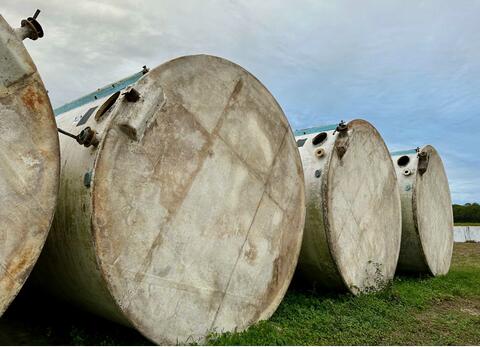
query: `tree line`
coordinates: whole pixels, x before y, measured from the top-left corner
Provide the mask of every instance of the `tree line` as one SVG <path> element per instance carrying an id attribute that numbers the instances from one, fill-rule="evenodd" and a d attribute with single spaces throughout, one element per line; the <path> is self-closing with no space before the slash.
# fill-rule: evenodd
<path id="1" fill-rule="evenodd" d="M 453 204 L 453 210 L 454 222 L 459 223 L 465 223 L 469 222 L 476 223 L 480 223 L 480 204 L 476 203 L 467 203 L 463 205 Z"/>

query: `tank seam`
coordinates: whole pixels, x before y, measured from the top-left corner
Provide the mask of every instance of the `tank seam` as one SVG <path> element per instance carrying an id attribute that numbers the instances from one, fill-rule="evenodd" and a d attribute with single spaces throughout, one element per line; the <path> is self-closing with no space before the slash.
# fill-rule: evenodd
<path id="1" fill-rule="evenodd" d="M 282 147 L 284 143 L 288 133 L 288 129 L 286 129 L 280 145 L 274 158 L 269 174 L 265 183 L 263 192 L 256 209 L 248 230 L 246 234 L 245 239 L 241 247 L 236 260 L 229 277 L 227 284 L 223 293 L 223 296 L 210 326 L 210 330 L 212 330 L 217 319 L 218 315 L 227 295 L 230 284 L 234 273 L 249 237 L 250 232 L 254 223 L 256 219 L 257 214 L 265 195 L 270 178 L 273 170 L 274 164 L 275 164 Z"/>

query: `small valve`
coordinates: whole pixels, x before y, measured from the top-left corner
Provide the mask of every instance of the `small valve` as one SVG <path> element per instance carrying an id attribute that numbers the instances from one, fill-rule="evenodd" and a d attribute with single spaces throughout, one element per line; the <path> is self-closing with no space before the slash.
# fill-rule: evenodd
<path id="1" fill-rule="evenodd" d="M 37 18 L 41 11 L 38 8 L 33 16 L 34 17 L 29 17 L 21 21 L 21 27 L 15 30 L 17 37 L 22 40 L 28 38 L 32 40 L 36 40 L 44 36 L 44 32 L 41 25 L 37 20 Z"/>
<path id="2" fill-rule="evenodd" d="M 99 143 L 99 141 L 94 130 L 89 127 L 85 127 L 80 133 L 77 137 L 77 141 L 78 143 L 83 145 L 88 148 L 88 147 L 92 146 L 97 147 Z"/>
<path id="3" fill-rule="evenodd" d="M 336 128 L 336 131 L 341 132 L 345 132 L 348 128 L 347 124 L 342 120 L 341 121 Z"/>
<path id="4" fill-rule="evenodd" d="M 74 139 L 80 144 L 83 145 L 88 148 L 88 147 L 92 146 L 97 147 L 99 143 L 95 130 L 94 130 L 89 127 L 85 127 L 78 135 L 74 135 L 70 133 L 59 128 L 57 128 L 58 132 Z"/>

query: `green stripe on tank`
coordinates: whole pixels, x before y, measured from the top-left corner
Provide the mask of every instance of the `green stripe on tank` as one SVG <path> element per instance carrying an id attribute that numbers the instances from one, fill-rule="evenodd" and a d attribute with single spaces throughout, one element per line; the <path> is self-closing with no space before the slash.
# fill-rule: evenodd
<path id="1" fill-rule="evenodd" d="M 320 132 L 325 131 L 329 131 L 334 130 L 337 128 L 338 124 L 334 124 L 332 125 L 331 125 L 316 127 L 302 129 L 296 130 L 294 132 L 294 136 L 298 136 L 311 134 Z"/>
<path id="2" fill-rule="evenodd" d="M 406 150 L 391 152 L 390 155 L 393 156 L 403 155 L 416 154 L 417 152 L 417 150 L 416 149 L 412 149 L 410 150 Z"/>
<path id="3" fill-rule="evenodd" d="M 86 95 L 82 97 L 57 108 L 54 111 L 55 116 L 62 114 L 71 110 L 92 102 L 99 99 L 106 97 L 115 93 L 133 84 L 139 80 L 148 70 L 145 69 L 128 77 L 99 89 L 92 93 Z"/>

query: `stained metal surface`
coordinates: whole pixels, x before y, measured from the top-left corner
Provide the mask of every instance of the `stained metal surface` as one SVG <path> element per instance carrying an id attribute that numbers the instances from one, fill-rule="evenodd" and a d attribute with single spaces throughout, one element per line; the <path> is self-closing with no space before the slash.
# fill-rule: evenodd
<path id="1" fill-rule="evenodd" d="M 390 159 L 390 155 L 381 137 L 372 125 L 362 120 L 354 120 L 343 126 L 330 126 L 296 131 L 296 140 L 304 142 L 303 146 L 299 147 L 304 169 L 307 195 L 307 211 L 303 243 L 298 267 L 300 276 L 311 285 L 339 290 L 347 290 L 355 294 L 378 290 L 382 288 L 393 278 L 400 248 L 401 228 L 400 198 L 394 169 Z M 316 144 L 312 141 L 322 131 L 328 136 L 322 135 L 323 142 Z"/>
<path id="2" fill-rule="evenodd" d="M 201 341 L 208 332 L 241 330 L 273 313 L 285 294 L 295 268 L 301 244 L 305 212 L 303 171 L 293 134 L 281 109 L 263 85 L 244 69 L 221 58 L 202 55 L 178 58 L 154 69 L 132 86 L 141 97 L 137 98 L 126 89 L 102 117 L 92 116 L 79 128 L 77 123 L 88 109 L 109 102 L 106 97 L 65 113 L 58 117 L 58 127 L 73 133 L 87 125 L 97 132 L 99 146 L 84 148 L 69 137 L 61 136 L 62 172 L 59 203 L 52 231 L 35 273 L 36 281 L 55 294 L 108 318 L 133 327 L 157 344 Z"/>
<path id="3" fill-rule="evenodd" d="M 59 146 L 53 111 L 45 89 L 35 66 L 21 40 L 29 36 L 28 23 L 22 23 L 22 29 L 13 30 L 0 15 L 0 222 L 2 226 L 0 230 L 0 315 L 2 315 L 27 278 L 40 253 L 48 233 L 56 204 L 59 178 Z M 33 17 L 27 22 L 36 21 Z"/>
<path id="4" fill-rule="evenodd" d="M 451 199 L 448 181 L 441 159 L 436 150 L 431 145 L 426 145 L 417 151 L 408 153 L 392 154 L 392 159 L 396 168 L 401 196 L 402 204 L 402 241 L 398 267 L 399 271 L 404 271 L 437 275 L 446 274 L 449 270 L 453 246 L 453 215 Z"/>

